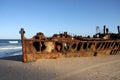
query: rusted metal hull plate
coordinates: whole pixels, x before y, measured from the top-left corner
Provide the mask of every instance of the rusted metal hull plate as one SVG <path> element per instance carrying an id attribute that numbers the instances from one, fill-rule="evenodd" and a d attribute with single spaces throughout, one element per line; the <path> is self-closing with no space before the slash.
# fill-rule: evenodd
<path id="1" fill-rule="evenodd" d="M 44 37 L 44 34 L 42 33 L 38 33 L 30 39 L 25 38 L 24 35 L 24 29 L 21 29 L 21 34 L 22 46 L 23 58 L 23 62 L 27 62 L 36 61 L 38 59 L 52 59 L 50 58 L 55 59 L 61 57 L 73 57 L 90 56 L 107 55 L 115 54 L 120 53 L 120 39 L 113 40 L 109 39 L 106 40 L 102 39 L 95 38 L 93 39 L 94 38 L 79 39 L 74 37 L 70 35 L 67 35 L 67 33 L 61 34 L 56 36 L 54 35 L 53 37 L 49 38 Z"/>

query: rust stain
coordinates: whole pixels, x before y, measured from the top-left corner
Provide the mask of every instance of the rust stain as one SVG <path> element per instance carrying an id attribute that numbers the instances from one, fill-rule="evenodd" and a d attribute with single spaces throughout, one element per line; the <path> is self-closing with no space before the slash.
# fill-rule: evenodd
<path id="1" fill-rule="evenodd" d="M 55 34 L 51 37 L 45 37 L 43 33 L 41 32 L 37 33 L 36 35 L 29 39 L 28 39 L 24 36 L 25 32 L 23 28 L 21 28 L 20 33 L 21 34 L 22 46 L 23 62 L 27 62 L 36 61 L 38 59 L 54 59 L 62 57 L 73 57 L 90 56 L 107 55 L 117 54 L 119 53 L 120 55 L 120 33 L 119 26 L 117 27 L 118 31 L 118 33 L 109 33 L 109 29 L 104 26 L 103 29 L 103 33 L 101 33 L 97 31 L 98 27 L 96 29 L 96 34 L 92 36 L 94 37 L 87 36 L 89 37 L 75 36 L 70 35 L 66 32 L 59 34 Z"/>

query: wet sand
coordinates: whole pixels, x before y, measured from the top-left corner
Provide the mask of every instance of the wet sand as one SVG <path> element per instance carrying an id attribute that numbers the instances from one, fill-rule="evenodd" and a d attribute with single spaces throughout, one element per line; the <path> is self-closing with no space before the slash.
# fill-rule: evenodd
<path id="1" fill-rule="evenodd" d="M 0 80 L 120 80 L 120 55 L 107 55 L 92 57 L 79 57 L 67 58 L 49 59 L 40 59 L 35 62 L 25 63 L 22 62 L 22 56 L 18 55 L 20 56 L 16 56 L 4 58 L 0 59 Z"/>

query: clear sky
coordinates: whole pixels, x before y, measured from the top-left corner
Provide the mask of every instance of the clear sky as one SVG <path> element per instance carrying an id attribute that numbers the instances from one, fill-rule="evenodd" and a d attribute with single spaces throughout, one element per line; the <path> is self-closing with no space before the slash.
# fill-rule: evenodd
<path id="1" fill-rule="evenodd" d="M 22 26 L 25 30 L 26 31 L 25 36 L 28 38 L 32 37 L 34 35 L 38 32 L 42 32 L 47 36 L 51 36 L 55 33 L 63 32 L 66 31 L 72 34 L 81 35 L 85 36 L 86 35 L 93 35 L 96 31 L 96 26 L 98 26 L 100 27 L 100 31 L 102 31 L 103 25 L 105 25 L 111 30 L 109 31 L 114 33 L 117 32 L 117 26 L 120 25 L 120 0 L 0 0 L 0 39 L 5 38 L 20 38 L 20 36 L 19 31 Z"/>

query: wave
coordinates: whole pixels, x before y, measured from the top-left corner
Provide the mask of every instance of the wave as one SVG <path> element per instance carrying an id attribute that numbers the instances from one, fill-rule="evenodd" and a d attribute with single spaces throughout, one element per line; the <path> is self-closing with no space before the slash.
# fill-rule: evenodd
<path id="1" fill-rule="evenodd" d="M 0 43 L 6 44 L 4 43 L 14 44 L 12 43 L 16 44 L 21 43 L 21 40 L 19 39 L 0 39 Z"/>
<path id="2" fill-rule="evenodd" d="M 11 50 L 13 51 L 8 51 L 0 52 L 0 58 L 11 56 L 20 55 L 22 55 L 22 50 Z"/>
<path id="3" fill-rule="evenodd" d="M 17 39 L 19 40 L 15 39 L 0 39 L 0 57 L 4 57 L 16 55 L 22 54 L 22 49 L 21 40 Z"/>
<path id="4" fill-rule="evenodd" d="M 12 44 L 18 43 L 18 41 L 7 41 Z"/>
<path id="5" fill-rule="evenodd" d="M 8 46 L 6 47 L 0 47 L 0 50 L 13 50 L 18 49 L 22 49 L 22 46 Z"/>
<path id="6" fill-rule="evenodd" d="M 5 47 L 0 47 L 0 57 L 5 57 L 17 55 L 21 55 L 22 53 L 22 46 L 3 46 Z"/>

